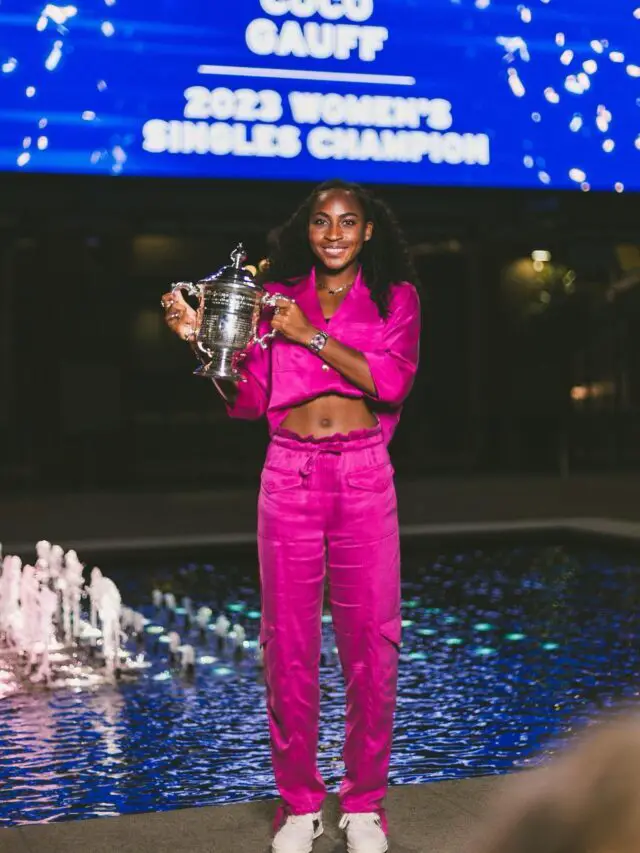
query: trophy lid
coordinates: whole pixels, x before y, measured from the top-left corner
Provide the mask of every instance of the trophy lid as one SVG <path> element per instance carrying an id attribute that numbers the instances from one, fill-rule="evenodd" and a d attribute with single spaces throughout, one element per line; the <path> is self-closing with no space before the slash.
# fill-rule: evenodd
<path id="1" fill-rule="evenodd" d="M 197 282 L 204 285 L 215 282 L 230 284 L 241 284 L 256 288 L 257 286 L 250 271 L 242 267 L 248 257 L 244 245 L 240 241 L 230 254 L 232 263 L 222 267 L 216 272 Z"/>

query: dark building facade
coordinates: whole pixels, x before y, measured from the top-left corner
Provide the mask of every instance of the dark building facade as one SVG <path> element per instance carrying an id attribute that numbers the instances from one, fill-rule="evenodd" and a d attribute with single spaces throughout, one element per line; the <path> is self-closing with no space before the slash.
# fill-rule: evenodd
<path id="1" fill-rule="evenodd" d="M 267 231 L 286 217 L 309 189 L 301 185 L 68 178 L 19 175 L 5 178 L 0 200 L 1 365 L 0 480 L 3 490 L 226 488 L 255 482 L 266 443 L 266 424 L 230 422 L 212 386 L 192 376 L 193 356 L 163 325 L 158 299 L 172 280 L 202 277 L 224 263 L 237 239 L 245 240 L 254 260 L 263 255 Z M 640 201 L 636 195 L 380 188 L 407 231 L 423 288 L 422 367 L 391 450 L 399 478 L 451 473 L 536 471 L 568 476 L 572 471 L 637 466 L 640 355 L 635 342 L 640 322 Z"/>

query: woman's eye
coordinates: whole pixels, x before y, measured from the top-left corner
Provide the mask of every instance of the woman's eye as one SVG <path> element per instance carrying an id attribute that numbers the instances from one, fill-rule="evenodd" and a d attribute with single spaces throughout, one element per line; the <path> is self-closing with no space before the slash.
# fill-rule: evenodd
<path id="1" fill-rule="evenodd" d="M 343 221 L 343 225 L 345 225 L 349 227 L 352 227 L 356 225 L 356 224 L 355 220 L 351 219 L 350 219 Z"/>

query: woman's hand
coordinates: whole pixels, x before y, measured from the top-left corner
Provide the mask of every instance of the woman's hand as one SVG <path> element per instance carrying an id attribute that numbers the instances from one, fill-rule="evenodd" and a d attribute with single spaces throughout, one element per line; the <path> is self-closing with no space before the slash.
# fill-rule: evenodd
<path id="1" fill-rule="evenodd" d="M 196 322 L 196 312 L 185 300 L 180 291 L 172 291 L 163 295 L 161 299 L 163 307 L 165 311 L 164 319 L 169 328 L 185 341 L 194 341 Z"/>
<path id="2" fill-rule="evenodd" d="M 278 299 L 271 323 L 271 327 L 279 332 L 290 341 L 306 346 L 318 331 L 308 320 L 306 316 L 296 303 L 285 299 Z"/>

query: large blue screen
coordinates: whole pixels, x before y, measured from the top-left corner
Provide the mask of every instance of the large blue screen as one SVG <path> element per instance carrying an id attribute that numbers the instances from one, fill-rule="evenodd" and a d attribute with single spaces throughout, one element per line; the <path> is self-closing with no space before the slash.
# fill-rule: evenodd
<path id="1" fill-rule="evenodd" d="M 320 180 L 332 176 L 373 183 L 542 187 L 611 190 L 640 189 L 640 0 L 355 0 L 80 0 L 67 4 L 5 0 L 0 4 L 0 169 L 126 175 Z"/>

